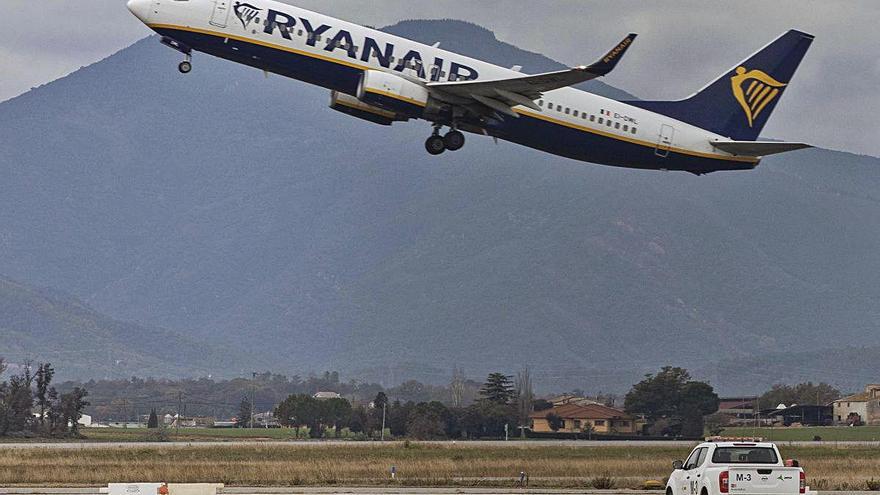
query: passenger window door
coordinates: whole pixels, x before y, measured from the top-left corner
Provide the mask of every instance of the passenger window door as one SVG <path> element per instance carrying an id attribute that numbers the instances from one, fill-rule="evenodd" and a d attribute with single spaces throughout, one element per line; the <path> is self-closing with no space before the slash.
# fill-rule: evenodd
<path id="1" fill-rule="evenodd" d="M 684 463 L 683 470 L 688 471 L 694 468 L 697 460 L 700 454 L 703 449 L 699 448 L 694 450 Z"/>
<path id="2" fill-rule="evenodd" d="M 688 459 L 684 466 L 684 470 L 689 471 L 693 470 L 700 466 L 705 459 L 706 455 L 707 448 L 703 447 L 698 449 L 694 451 Z"/>

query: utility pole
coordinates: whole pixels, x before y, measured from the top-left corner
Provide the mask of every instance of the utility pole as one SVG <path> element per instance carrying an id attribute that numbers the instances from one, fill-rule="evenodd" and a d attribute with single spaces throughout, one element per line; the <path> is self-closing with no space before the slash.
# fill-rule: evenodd
<path id="1" fill-rule="evenodd" d="M 182 392 L 178 392 L 178 405 L 177 410 L 176 427 L 176 431 L 178 435 L 179 433 L 181 420 L 182 398 Z"/>
<path id="2" fill-rule="evenodd" d="M 383 404 L 382 422 L 381 429 L 380 437 L 380 441 L 384 441 L 384 435 L 386 419 L 386 405 L 387 399 Z"/>
<path id="3" fill-rule="evenodd" d="M 252 430 L 254 426 L 255 400 L 255 392 L 256 378 L 257 372 L 252 372 L 251 397 L 250 406 L 250 419 L 249 423 Z"/>
<path id="4" fill-rule="evenodd" d="M 123 429 L 127 429 L 128 418 L 127 413 L 127 408 L 126 399 L 124 398 L 122 399 L 123 417 Z"/>

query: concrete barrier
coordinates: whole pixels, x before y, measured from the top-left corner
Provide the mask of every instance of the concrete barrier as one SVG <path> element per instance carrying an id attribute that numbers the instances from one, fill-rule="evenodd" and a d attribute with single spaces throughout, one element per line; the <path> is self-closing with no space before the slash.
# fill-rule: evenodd
<path id="1" fill-rule="evenodd" d="M 157 495 L 159 489 L 164 483 L 148 482 L 136 482 L 134 483 L 109 483 L 107 487 L 107 495 Z"/>
<path id="2" fill-rule="evenodd" d="M 165 483 L 145 482 L 143 483 L 111 483 L 105 488 L 99 489 L 99 493 L 110 495 L 161 495 L 159 489 L 166 485 L 168 495 L 217 495 L 218 491 L 224 488 L 224 484 L 220 483 Z"/>
<path id="3" fill-rule="evenodd" d="M 217 495 L 218 491 L 224 488 L 224 484 L 220 483 L 199 483 L 191 484 L 169 483 L 168 486 L 169 495 Z"/>

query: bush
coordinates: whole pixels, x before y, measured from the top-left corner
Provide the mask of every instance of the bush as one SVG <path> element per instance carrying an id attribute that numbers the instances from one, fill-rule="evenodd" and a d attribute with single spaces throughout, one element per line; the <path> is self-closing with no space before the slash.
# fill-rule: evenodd
<path id="1" fill-rule="evenodd" d="M 823 478 L 821 479 L 816 479 L 811 481 L 811 488 L 818 490 L 828 490 L 831 488 L 831 484 L 829 480 Z"/>
<path id="2" fill-rule="evenodd" d="M 595 489 L 604 489 L 606 490 L 613 489 L 615 485 L 615 479 L 607 475 L 594 477 L 591 481 L 591 486 Z"/>
<path id="3" fill-rule="evenodd" d="M 866 481 L 867 489 L 870 491 L 880 491 L 880 480 L 876 480 L 872 479 L 868 481 Z"/>
<path id="4" fill-rule="evenodd" d="M 143 436 L 143 441 L 148 442 L 169 442 L 170 440 L 168 432 L 166 429 L 162 428 L 163 429 L 157 429 L 151 430 Z"/>

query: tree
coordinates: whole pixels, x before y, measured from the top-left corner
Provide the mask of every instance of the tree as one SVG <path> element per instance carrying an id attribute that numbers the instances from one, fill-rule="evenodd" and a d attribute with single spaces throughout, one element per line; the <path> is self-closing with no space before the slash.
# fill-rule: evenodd
<path id="1" fill-rule="evenodd" d="M 505 435 L 505 425 L 511 426 L 516 424 L 517 419 L 517 415 L 515 407 L 511 405 L 498 403 L 484 400 L 475 403 L 472 407 L 481 418 L 481 430 L 477 436 L 483 437 L 500 438 Z"/>
<path id="2" fill-rule="evenodd" d="M 39 410 L 39 419 L 41 426 L 45 428 L 46 422 L 46 412 L 49 406 L 48 391 L 55 372 L 50 363 L 43 363 L 38 366 L 36 377 L 36 397 Z"/>
<path id="3" fill-rule="evenodd" d="M 251 402 L 248 397 L 243 397 L 239 405 L 239 412 L 237 417 L 236 426 L 239 428 L 246 428 L 250 425 L 251 417 L 253 413 L 253 408 Z"/>
<path id="4" fill-rule="evenodd" d="M 485 401 L 496 404 L 509 404 L 514 394 L 510 377 L 501 373 L 491 373 L 480 391 L 481 398 Z"/>
<path id="5" fill-rule="evenodd" d="M 546 414 L 545 418 L 547 421 L 549 426 L 552 431 L 557 432 L 564 427 L 565 423 L 563 418 L 556 414 L 552 412 Z"/>
<path id="6" fill-rule="evenodd" d="M 434 401 L 427 403 L 419 403 L 414 406 L 409 415 L 407 427 L 408 436 L 421 440 L 431 440 L 448 438 L 447 426 L 451 417 L 451 413 L 447 407 L 438 401 Z"/>
<path id="7" fill-rule="evenodd" d="M 79 421 L 82 416 L 84 408 L 90 404 L 85 398 L 89 394 L 86 390 L 76 386 L 71 392 L 61 395 L 60 399 L 61 411 L 61 418 L 62 424 L 68 426 L 72 434 L 78 434 L 79 426 Z"/>
<path id="8" fill-rule="evenodd" d="M 594 431 L 594 426 L 590 422 L 586 421 L 581 424 L 583 425 L 582 426 L 581 431 L 587 434 L 587 438 L 588 440 L 592 440 L 592 434 Z"/>
<path id="9" fill-rule="evenodd" d="M 679 412 L 679 402 L 682 386 L 692 379 L 690 375 L 684 368 L 663 367 L 657 375 L 647 374 L 645 379 L 633 386 L 632 390 L 625 396 L 624 407 L 627 412 L 645 414 L 650 420 L 675 415 Z"/>
<path id="10" fill-rule="evenodd" d="M 733 419 L 730 415 L 722 413 L 716 413 L 708 415 L 704 419 L 704 423 L 707 433 L 712 436 L 720 435 L 724 429 L 732 425 L 733 423 Z"/>
<path id="11" fill-rule="evenodd" d="M 351 404 L 347 399 L 340 398 L 320 401 L 321 407 L 321 415 L 324 423 L 333 426 L 336 438 L 340 437 L 341 429 L 347 426 L 352 414 L 352 408 Z"/>
<path id="12" fill-rule="evenodd" d="M 662 419 L 674 419 L 681 423 L 682 435 L 689 437 L 700 437 L 703 433 L 703 417 L 717 411 L 719 399 L 710 385 L 706 383 L 692 380 L 690 374 L 683 368 L 664 367 L 657 375 L 646 375 L 645 379 L 635 385 L 625 398 L 625 410 L 632 414 L 645 414 L 647 418 L 655 422 Z"/>
<path id="13" fill-rule="evenodd" d="M 158 420 L 157 412 L 155 408 L 152 408 L 149 416 L 148 423 L 147 425 L 148 429 L 156 429 L 159 427 Z"/>
<path id="14" fill-rule="evenodd" d="M 456 367 L 453 371 L 453 376 L 450 385 L 451 399 L 452 407 L 459 408 L 463 406 L 463 399 L 465 387 L 465 377 L 463 369 Z"/>
<path id="15" fill-rule="evenodd" d="M 402 405 L 400 401 L 395 401 L 387 411 L 387 423 L 392 435 L 396 437 L 405 437 L 408 433 L 408 425 L 411 411 L 416 405 L 412 402 L 408 402 Z"/>
<path id="16" fill-rule="evenodd" d="M 322 417 L 319 401 L 311 396 L 306 394 L 289 395 L 285 400 L 276 407 L 274 415 L 282 426 L 291 427 L 295 427 L 298 437 L 301 426 L 309 426 L 310 435 L 320 435 L 321 431 Z"/>
<path id="17" fill-rule="evenodd" d="M 48 423 L 48 429 L 49 433 L 54 435 L 66 427 L 66 424 L 62 424 L 61 419 L 62 415 L 59 395 L 57 391 L 53 386 L 48 391 L 47 395 L 48 401 L 48 410 L 47 414 L 49 422 Z"/>
<path id="18" fill-rule="evenodd" d="M 382 429 L 384 425 L 383 423 L 387 421 L 387 417 L 389 405 L 389 401 L 387 395 L 383 392 L 378 392 L 373 401 L 373 409 L 369 411 L 368 417 L 368 421 L 365 425 L 365 431 L 369 436 L 374 431 Z"/>
<path id="19" fill-rule="evenodd" d="M 430 400 L 430 394 L 423 383 L 415 380 L 409 380 L 388 391 L 392 396 L 399 400 L 407 402 L 424 402 Z"/>
<path id="20" fill-rule="evenodd" d="M 29 428 L 33 422 L 32 411 L 33 399 L 31 390 L 32 376 L 27 365 L 21 375 L 13 375 L 8 381 L 0 384 L 0 437 L 11 432 L 22 432 Z"/>
<path id="21" fill-rule="evenodd" d="M 370 417 L 367 410 L 364 406 L 360 406 L 353 409 L 350 418 L 348 422 L 350 431 L 354 433 L 364 433 L 368 435 L 370 434 L 372 430 L 370 422 Z"/>
<path id="22" fill-rule="evenodd" d="M 681 391 L 678 414 L 682 421 L 682 435 L 689 438 L 697 438 L 704 435 L 704 417 L 717 411 L 720 403 L 719 398 L 711 386 L 703 382 L 691 381 L 684 384 Z"/>
<path id="23" fill-rule="evenodd" d="M 70 430 L 75 434 L 78 430 L 78 424 L 83 408 L 90 404 L 84 400 L 87 393 L 83 388 L 77 387 L 60 398 L 54 387 L 48 387 L 53 371 L 50 366 L 41 364 L 36 375 L 31 373 L 31 367 L 28 362 L 20 374 L 11 376 L 9 380 L 0 382 L 0 436 L 15 433 L 39 431 L 43 434 L 66 433 L 70 423 Z M 39 421 L 35 420 L 33 413 L 34 397 L 37 397 L 40 408 Z M 5 365 L 0 358 L 0 374 L 5 370 Z M 36 391 L 32 390 L 35 379 L 40 382 Z"/>
<path id="24" fill-rule="evenodd" d="M 759 404 L 768 407 L 775 407 L 779 404 L 784 404 L 790 406 L 794 404 L 805 405 L 826 405 L 840 398 L 841 394 L 839 390 L 828 384 L 822 383 L 815 385 L 811 382 L 808 382 L 795 385 L 776 384 L 759 398 Z"/>
<path id="25" fill-rule="evenodd" d="M 534 395 L 530 373 L 530 369 L 527 367 L 517 373 L 515 385 L 515 392 L 518 420 L 518 426 L 520 426 L 520 436 L 525 439 L 525 428 L 529 423 L 529 417 L 533 409 Z"/>
<path id="26" fill-rule="evenodd" d="M 387 395 L 383 392 L 378 392 L 373 402 L 373 406 L 380 411 L 383 407 L 388 405 L 388 399 Z"/>

